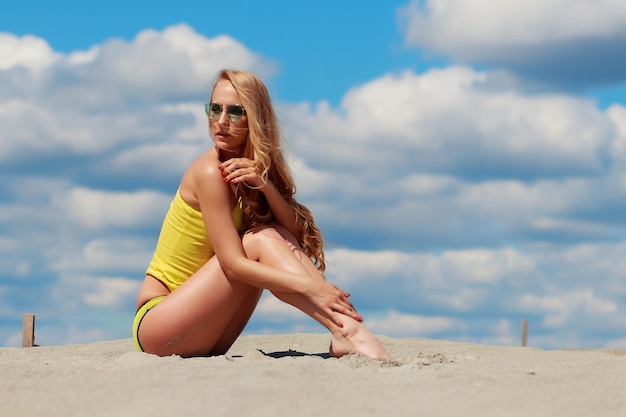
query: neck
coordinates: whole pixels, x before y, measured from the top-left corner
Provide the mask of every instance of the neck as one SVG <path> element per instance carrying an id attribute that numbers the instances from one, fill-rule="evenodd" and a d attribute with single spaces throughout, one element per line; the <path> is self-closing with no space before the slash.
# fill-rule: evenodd
<path id="1" fill-rule="evenodd" d="M 217 149 L 218 157 L 218 158 L 221 162 L 225 162 L 227 160 L 234 158 L 238 158 L 242 157 L 243 153 L 242 151 L 232 151 L 221 149 Z"/>

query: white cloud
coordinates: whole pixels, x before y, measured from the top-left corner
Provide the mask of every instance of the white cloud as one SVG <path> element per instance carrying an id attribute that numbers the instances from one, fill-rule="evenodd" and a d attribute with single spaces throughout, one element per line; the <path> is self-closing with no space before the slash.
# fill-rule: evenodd
<path id="1" fill-rule="evenodd" d="M 419 230 L 415 244 L 454 242 L 459 245 L 470 245 L 469 239 L 489 245 L 501 242 L 506 234 L 529 230 L 558 235 L 568 229 L 578 236 L 601 238 L 607 233 L 603 225 L 581 219 L 563 218 L 572 210 L 604 205 L 623 187 L 621 179 L 608 182 L 601 176 L 612 154 L 619 154 L 620 145 L 614 134 L 622 117 L 618 106 L 602 114 L 592 102 L 561 95 L 529 95 L 489 87 L 491 74 L 460 67 L 454 67 L 417 74 L 408 72 L 395 76 L 387 75 L 348 92 L 339 110 L 322 103 L 313 110 L 304 105 L 286 107 L 286 125 L 293 151 L 301 199 L 312 207 L 324 227 L 342 230 L 361 228 L 364 233 L 393 235 L 406 242 Z M 74 180 L 89 182 L 111 178 L 154 184 L 163 180 L 176 182 L 187 163 L 210 145 L 201 108 L 186 99 L 172 102 L 163 94 L 152 105 L 150 113 L 127 97 L 127 111 L 92 113 L 71 104 L 63 114 L 54 105 L 39 113 L 30 101 L 5 102 L 8 131 L 6 140 L 0 141 L 6 152 L 1 153 L 16 169 L 35 157 L 50 161 L 40 169 L 82 173 Z M 111 204 L 121 198 L 118 194 L 102 195 L 83 186 L 69 193 L 71 205 L 55 200 L 64 213 L 70 213 L 85 227 L 125 226 L 144 223 L 139 217 L 146 204 Z M 80 65 L 103 65 L 102 56 L 117 51 L 122 56 L 160 42 L 196 58 L 195 50 L 209 51 L 219 47 L 182 25 L 161 32 L 147 31 L 128 43 L 121 42 L 102 52 L 110 42 L 94 48 L 76 67 L 64 66 L 78 77 Z M 110 89 L 108 83 L 89 79 L 83 80 L 90 89 L 106 94 Z M 569 175 L 596 176 L 575 184 L 557 179 Z M 148 98 L 160 84 L 143 90 Z M 68 162 L 67 154 L 87 155 Z M 461 232 L 470 225 L 476 225 L 470 234 Z M 153 66 L 157 67 L 157 58 L 149 54 Z M 602 191 L 601 183 L 609 184 L 608 191 Z M 40 115 L 25 123 L 31 113 Z M 480 183 L 467 175 L 477 176 Z"/>
<path id="2" fill-rule="evenodd" d="M 398 9 L 398 16 L 408 45 L 451 57 L 458 62 L 488 65 L 506 68 L 527 78 L 580 90 L 590 85 L 606 85 L 624 81 L 625 60 L 620 52 L 626 40 L 626 7 L 622 0 L 529 0 L 525 1 L 491 0 L 429 0 L 425 2 L 413 0 L 406 7 Z"/>
<path id="3" fill-rule="evenodd" d="M 144 145 L 121 151 L 114 156 L 100 165 L 97 170 L 101 174 L 108 170 L 116 174 L 125 173 L 129 175 L 136 175 L 138 171 L 156 178 L 167 178 L 180 177 L 182 172 L 187 168 L 190 162 L 203 152 L 210 148 L 210 144 L 162 143 Z M 159 164 L 158 169 L 155 169 L 155 161 L 167 161 L 167 163 Z"/>
<path id="4" fill-rule="evenodd" d="M 604 299 L 595 295 L 591 289 L 586 290 L 568 291 L 561 291 L 557 294 L 544 296 L 539 296 L 531 294 L 527 294 L 521 297 L 520 302 L 520 308 L 529 311 L 542 311 L 545 315 L 542 324 L 549 329 L 580 325 L 582 319 L 588 320 L 592 317 L 596 323 L 598 319 L 604 317 L 608 320 L 616 321 L 621 319 L 622 324 L 626 324 L 625 315 L 618 316 L 619 307 L 615 300 Z"/>
<path id="5" fill-rule="evenodd" d="M 0 34 L 0 89 L 4 92 L 0 97 L 0 160 L 14 162 L 19 158 L 27 160 L 42 156 L 73 153 L 94 155 L 121 147 L 128 147 L 130 143 L 160 143 L 180 137 L 183 141 L 208 139 L 206 126 L 200 130 L 198 122 L 203 113 L 201 105 L 209 96 L 212 78 L 219 69 L 226 67 L 249 69 L 268 78 L 274 70 L 274 65 L 246 49 L 244 45 L 225 35 L 210 40 L 183 24 L 169 27 L 161 32 L 147 30 L 140 33 L 131 41 L 111 40 L 85 51 L 75 51 L 68 54 L 54 53 L 44 40 L 30 36 L 19 38 L 9 34 Z M 197 108 L 193 111 L 189 105 L 180 107 L 185 102 L 195 102 Z"/>
<path id="6" fill-rule="evenodd" d="M 101 229 L 113 227 L 139 228 L 159 222 L 166 211 L 172 196 L 149 190 L 133 192 L 120 192 L 86 189 L 88 188 L 77 187 L 53 198 L 53 204 L 79 225 L 88 229 Z"/>
<path id="7" fill-rule="evenodd" d="M 400 10 L 400 15 L 406 19 L 406 31 L 408 40 L 417 43 L 434 44 L 443 48 L 457 48 L 496 45 L 536 44 L 549 41 L 560 41 L 590 37 L 611 38 L 620 35 L 626 35 L 626 5 L 620 0 L 597 1 L 593 0 L 529 0 L 525 1 L 493 0 L 427 0 L 424 5 L 414 0 L 407 7 Z"/>
<path id="8" fill-rule="evenodd" d="M 505 248 L 500 250 L 474 249 L 468 250 L 446 251 L 441 255 L 441 259 L 447 266 L 446 275 L 456 275 L 462 277 L 464 282 L 468 284 L 477 283 L 492 284 L 496 284 L 513 271 L 517 274 L 527 272 L 531 272 L 535 265 L 532 259 L 523 253 L 514 250 L 510 248 Z"/>
<path id="9" fill-rule="evenodd" d="M 444 317 L 432 317 L 398 313 L 397 311 L 391 311 L 381 317 L 369 318 L 363 322 L 374 334 L 382 334 L 393 337 L 432 337 L 442 332 L 449 332 L 456 331 L 461 332 L 464 326 L 461 320 Z"/>
<path id="10" fill-rule="evenodd" d="M 326 254 L 329 268 L 332 275 L 338 284 L 346 286 L 360 281 L 366 276 L 376 276 L 385 279 L 384 277 L 392 276 L 401 270 L 406 274 L 410 274 L 412 269 L 416 268 L 411 255 L 404 253 L 393 251 L 359 251 L 347 249 L 336 249 L 326 248 Z"/>
<path id="11" fill-rule="evenodd" d="M 120 307 L 123 300 L 129 297 L 135 297 L 140 287 L 140 282 L 123 278 L 105 277 L 99 277 L 95 283 L 95 287 L 89 292 L 84 295 L 83 300 L 86 305 L 92 307 L 105 307 L 109 308 Z"/>
<path id="12" fill-rule="evenodd" d="M 329 250 L 329 280 L 350 292 L 357 308 L 380 333 L 402 335 L 406 337 L 416 334 L 430 336 L 438 334 L 448 335 L 453 334 L 454 338 L 509 345 L 519 343 L 519 325 L 522 317 L 532 321 L 533 343 L 547 347 L 592 346 L 603 343 L 595 336 L 599 332 L 618 334 L 626 330 L 626 315 L 621 307 L 626 293 L 623 277 L 626 268 L 621 260 L 625 256 L 626 244 L 584 244 L 570 247 L 544 246 L 522 249 L 505 248 L 495 249 L 448 250 L 438 254 L 424 252 L 360 251 L 341 249 Z M 563 339 L 549 337 L 555 332 L 563 335 Z M 429 327 L 427 318 L 433 319 L 434 328 Z M 387 312 L 388 306 L 394 306 L 394 314 Z"/>
<path id="13" fill-rule="evenodd" d="M 274 71 L 274 65 L 247 50 L 245 46 L 234 39 L 224 35 L 209 40 L 184 24 L 167 27 L 162 33 L 151 29 L 140 32 L 133 40 L 128 42 L 117 39 L 110 40 L 87 51 L 75 51 L 67 55 L 51 51 L 46 41 L 29 35 L 22 38 L 2 33 L 0 55 L 3 59 L 4 78 L 11 75 L 9 70 L 25 67 L 48 71 L 47 76 L 35 78 L 35 86 L 41 90 L 35 93 L 60 94 L 53 98 L 62 99 L 72 106 L 104 104 L 131 104 L 131 98 L 143 100 L 175 96 L 182 97 L 188 95 L 207 94 L 209 90 L 201 91 L 202 87 L 208 87 L 212 81 L 211 77 L 220 69 L 226 67 L 253 68 L 259 73 L 267 76 Z M 13 81 L 33 82 L 27 78 L 17 78 Z"/>
<path id="14" fill-rule="evenodd" d="M 55 250 L 59 257 L 53 260 L 50 267 L 62 274 L 66 273 L 87 272 L 97 272 L 104 273 L 108 271 L 130 271 L 137 274 L 137 278 L 143 278 L 143 274 L 149 263 L 156 242 L 126 236 L 122 238 L 97 239 L 90 241 L 78 251 L 73 250 L 72 246 Z"/>
<path id="15" fill-rule="evenodd" d="M 532 318 L 532 340 L 551 346 L 619 343 L 626 326 L 622 305 L 626 294 L 623 238 L 626 183 L 626 109 L 617 104 L 602 112 L 594 102 L 563 94 L 523 93 L 506 75 L 456 66 L 416 74 L 409 71 L 381 76 L 349 91 L 337 109 L 326 103 L 278 103 L 288 139 L 301 202 L 309 205 L 324 231 L 333 235 L 328 249 L 329 279 L 348 290 L 375 332 L 404 336 L 421 335 L 507 343 L 517 342 L 519 317 Z M 63 329 L 51 325 L 48 335 L 59 332 L 58 340 L 83 340 L 111 335 L 100 309 L 119 310 L 118 325 L 126 330 L 134 309 L 133 294 L 151 257 L 159 227 L 186 163 L 211 145 L 201 107 L 216 69 L 229 65 L 269 74 L 273 66 L 229 37 L 207 39 L 182 24 L 162 31 L 144 31 L 131 41 L 111 40 L 84 51 L 62 54 L 51 51 L 43 40 L 7 36 L 17 52 L 0 51 L 6 65 L 0 72 L 0 192 L 0 265 L 3 282 L 0 303 L 8 313 L 34 300 L 49 314 L 69 321 Z M 258 319 L 288 330 L 310 328 L 311 318 L 272 297 L 265 297 L 259 306 Z M 36 280 L 42 284 L 33 291 L 23 290 Z M 611 336 L 593 337 L 598 328 Z"/>
<path id="16" fill-rule="evenodd" d="M 280 300 L 266 290 L 260 300 L 254 315 L 259 316 L 262 320 L 269 321 L 288 322 L 292 323 L 295 321 L 307 321 L 312 320 L 302 312 L 296 308 Z"/>
<path id="17" fill-rule="evenodd" d="M 152 140 L 158 140 L 161 136 L 160 125 L 141 113 L 129 115 L 119 114 L 110 115 L 104 114 L 95 114 L 51 105 L 47 106 L 38 101 L 23 101 L 19 99 L 10 99 L 0 103 L 0 122 L 3 126 L 0 145 L 0 161 L 14 162 L 18 158 L 26 159 L 48 154 L 55 155 L 71 153 L 84 154 L 96 154 L 113 149 L 121 145 L 127 145 L 132 141 L 142 142 Z"/>
<path id="18" fill-rule="evenodd" d="M 485 309 L 494 301 L 493 295 L 508 286 L 523 286 L 521 279 L 526 279 L 528 285 L 537 285 L 535 277 L 541 274 L 534 257 L 521 251 L 510 248 L 494 249 L 448 250 L 438 254 L 422 252 L 372 251 L 360 251 L 345 249 L 337 249 L 329 250 L 327 255 L 329 262 L 328 279 L 354 295 L 354 302 L 362 301 L 368 309 L 380 309 L 387 305 L 392 305 L 405 312 L 416 313 L 432 309 L 444 309 L 450 312 L 467 312 Z"/>
<path id="19" fill-rule="evenodd" d="M 45 40 L 29 35 L 18 37 L 10 33 L 0 32 L 0 70 L 5 70 L 16 67 L 25 68 L 36 71 L 54 64 L 60 58 L 60 54 L 54 52 Z"/>
<path id="20" fill-rule="evenodd" d="M 367 175 L 367 180 L 375 180 L 391 173 L 398 174 L 413 170 L 458 172 L 463 170 L 501 175 L 558 175 L 569 172 L 586 173 L 599 173 L 611 141 L 614 127 L 612 121 L 590 101 L 563 95 L 541 94 L 529 95 L 513 91 L 488 88 L 490 73 L 483 73 L 460 67 L 451 68 L 430 70 L 422 74 L 408 72 L 398 75 L 388 75 L 351 90 L 342 101 L 340 110 L 322 104 L 314 109 L 303 106 L 292 107 L 287 113 L 291 144 L 296 155 L 307 155 L 309 163 L 317 167 L 332 167 Z"/>
<path id="21" fill-rule="evenodd" d="M 359 231 L 363 237 L 393 235 L 400 246 L 410 241 L 418 248 L 421 244 L 496 245 L 506 243 L 512 236 L 551 240 L 566 236 L 579 239 L 607 239 L 612 232 L 604 220 L 586 219 L 584 213 L 599 213 L 620 205 L 618 196 L 624 191 L 624 181 L 612 171 L 623 157 L 622 110 L 618 105 L 602 113 L 592 101 L 561 94 L 529 94 L 489 86 L 490 73 L 477 72 L 468 68 L 452 67 L 415 74 L 388 75 L 351 90 L 336 110 L 321 102 L 317 107 L 298 105 L 285 109 L 289 143 L 296 157 L 293 164 L 299 183 L 299 198 L 309 205 L 326 229 Z"/>

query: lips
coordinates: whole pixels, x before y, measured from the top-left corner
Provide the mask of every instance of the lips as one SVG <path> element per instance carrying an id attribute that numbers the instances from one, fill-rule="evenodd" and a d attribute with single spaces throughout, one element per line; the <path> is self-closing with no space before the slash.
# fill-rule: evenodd
<path id="1" fill-rule="evenodd" d="M 226 132 L 222 131 L 218 131 L 215 133 L 215 137 L 220 137 L 218 138 L 224 139 L 228 137 L 230 135 Z"/>

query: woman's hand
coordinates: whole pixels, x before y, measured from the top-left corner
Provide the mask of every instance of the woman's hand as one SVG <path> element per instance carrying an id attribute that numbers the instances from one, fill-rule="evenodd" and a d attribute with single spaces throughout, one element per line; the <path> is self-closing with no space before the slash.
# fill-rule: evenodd
<path id="1" fill-rule="evenodd" d="M 363 321 L 362 315 L 358 314 L 352 303 L 349 300 L 350 295 L 333 284 L 323 280 L 316 280 L 309 293 L 305 294 L 314 304 L 322 309 L 335 323 L 338 327 L 343 327 L 343 323 L 336 313 L 340 313 L 361 322 Z"/>
<path id="2" fill-rule="evenodd" d="M 256 165 L 252 160 L 245 158 L 232 158 L 225 161 L 218 166 L 222 174 L 224 181 L 236 185 L 243 183 L 249 188 L 258 190 L 263 193 L 268 204 L 272 219 L 285 228 L 294 236 L 300 236 L 301 231 L 299 230 L 295 212 L 293 208 L 269 179 L 264 180 L 258 171 Z"/>
<path id="3" fill-rule="evenodd" d="M 251 188 L 260 189 L 267 184 L 260 175 L 257 170 L 254 162 L 246 158 L 232 158 L 220 164 L 219 168 L 225 181 L 235 184 L 243 183 Z"/>

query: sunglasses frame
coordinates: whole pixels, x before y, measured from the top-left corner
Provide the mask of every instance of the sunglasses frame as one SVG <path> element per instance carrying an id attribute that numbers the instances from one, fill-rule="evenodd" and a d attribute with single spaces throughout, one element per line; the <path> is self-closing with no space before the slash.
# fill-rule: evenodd
<path id="1" fill-rule="evenodd" d="M 208 102 L 204 105 L 205 111 L 210 120 L 215 121 L 219 120 L 219 119 L 225 108 L 226 108 L 226 113 L 228 117 L 231 122 L 235 122 L 240 121 L 242 117 L 246 115 L 245 108 L 239 104 L 235 104 L 225 105 L 214 102 Z M 219 106 L 220 110 L 219 112 L 215 112 L 211 109 L 215 105 Z M 237 114 L 233 113 L 233 108 L 241 109 L 241 114 Z"/>

